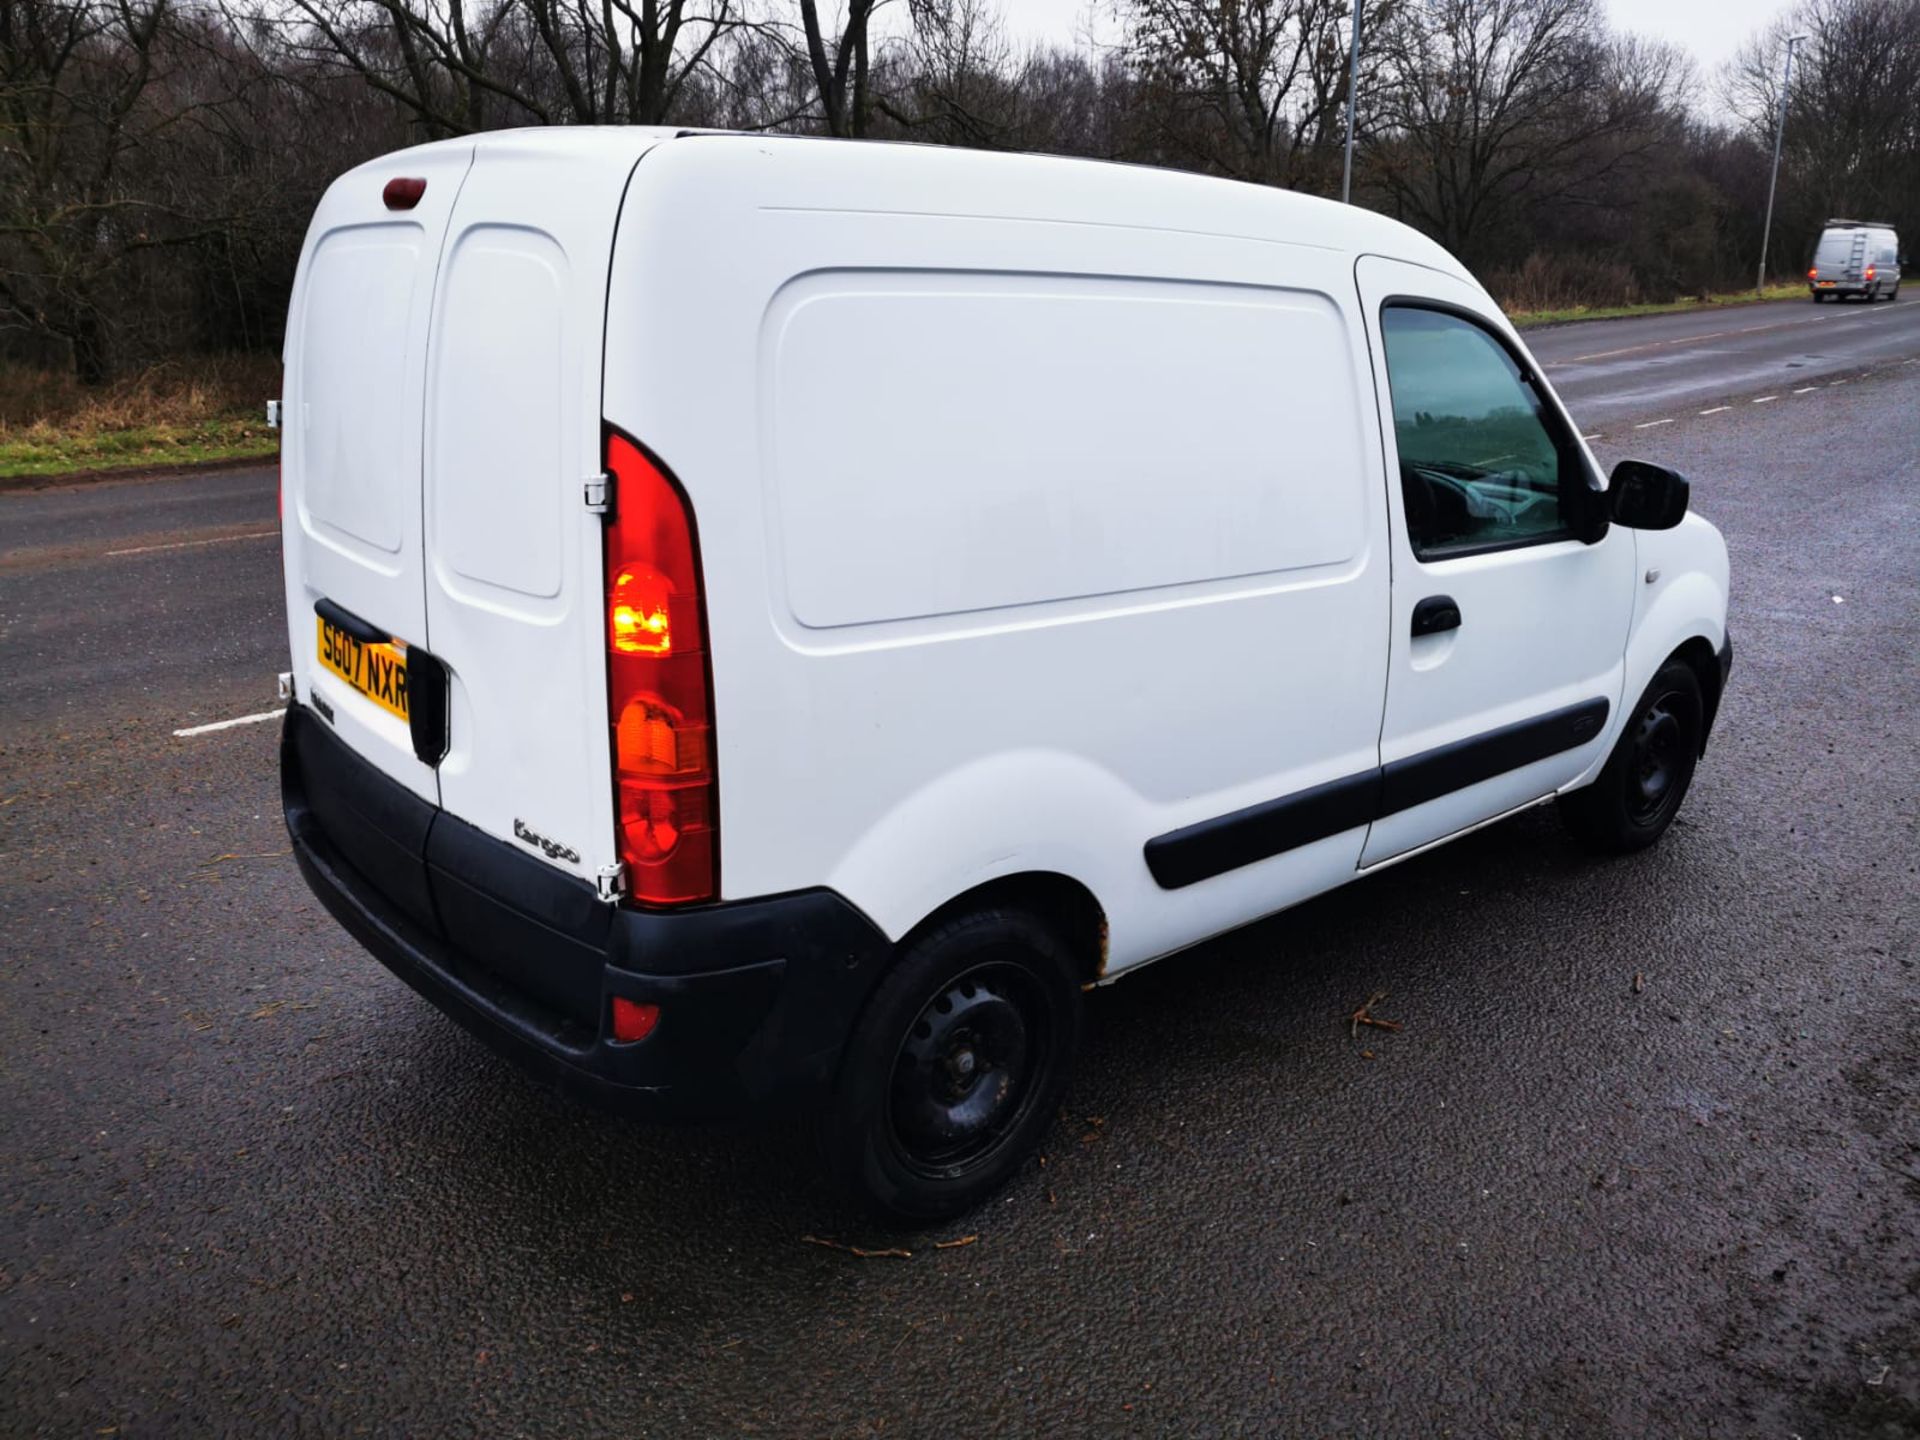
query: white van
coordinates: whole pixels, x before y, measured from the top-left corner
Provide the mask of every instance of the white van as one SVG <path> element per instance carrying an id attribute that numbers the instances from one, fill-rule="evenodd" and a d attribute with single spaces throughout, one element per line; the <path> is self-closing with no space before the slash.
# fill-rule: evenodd
<path id="1" fill-rule="evenodd" d="M 1809 290 L 1816 304 L 1832 297 L 1842 300 L 1856 294 L 1870 303 L 1880 297 L 1897 301 L 1904 262 L 1897 233 L 1891 223 L 1830 218 L 1822 232 L 1808 274 Z"/>
<path id="2" fill-rule="evenodd" d="M 476 1034 L 577 1093 L 670 1113 L 795 1103 L 817 1117 L 829 1166 L 880 1214 L 922 1221 L 962 1211 L 1023 1163 L 1059 1109 L 1086 989 L 1555 796 L 1583 839 L 1615 852 L 1655 841 L 1684 797 L 1729 669 L 1726 549 L 1673 472 L 1625 461 L 1608 483 L 1499 308 L 1443 249 L 1380 215 L 1275 190 L 1117 164 L 878 144 L 616 128 L 495 134 L 401 152 L 338 179 L 319 206 L 302 254 L 285 348 L 284 539 L 292 666 L 283 750 L 284 808 L 303 873 L 330 910 L 375 955 Z"/>

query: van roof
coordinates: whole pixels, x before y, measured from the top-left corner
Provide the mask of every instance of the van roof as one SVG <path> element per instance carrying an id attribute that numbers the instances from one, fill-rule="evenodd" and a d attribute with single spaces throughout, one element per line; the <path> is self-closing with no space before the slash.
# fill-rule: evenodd
<path id="1" fill-rule="evenodd" d="M 991 193 L 999 213 L 1057 219 L 1079 214 L 1101 224 L 1145 224 L 1197 234 L 1299 244 L 1359 254 L 1382 254 L 1478 283 L 1445 248 L 1402 222 L 1358 206 L 1268 186 L 1141 164 L 1022 152 L 995 152 L 907 142 L 838 140 L 825 137 L 642 126 L 556 126 L 501 130 L 434 142 L 381 156 L 348 173 L 390 172 L 399 156 L 471 148 L 478 154 L 503 151 L 639 156 L 662 142 L 697 139 L 775 147 L 792 156 L 794 164 L 841 163 L 854 151 L 872 158 L 910 157 L 916 177 L 924 183 L 931 169 L 946 212 L 971 184 Z M 909 196 L 899 210 L 922 209 Z"/>
<path id="2" fill-rule="evenodd" d="M 1830 218 L 1825 222 L 1826 228 L 1865 228 L 1894 230 L 1893 222 L 1880 220 L 1860 220 L 1836 217 Z"/>

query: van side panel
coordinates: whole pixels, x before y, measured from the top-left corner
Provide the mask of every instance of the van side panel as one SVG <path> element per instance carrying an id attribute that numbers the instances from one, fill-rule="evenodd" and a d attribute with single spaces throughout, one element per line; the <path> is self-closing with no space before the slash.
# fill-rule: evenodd
<path id="1" fill-rule="evenodd" d="M 617 240 L 609 297 L 606 415 L 659 453 L 690 493 L 700 532 L 713 657 L 723 893 L 730 899 L 828 884 L 897 937 L 950 897 L 997 875 L 1048 869 L 1079 879 L 1107 911 L 1110 974 L 1351 878 L 1364 825 L 1171 891 L 1153 882 L 1142 853 L 1148 839 L 1377 766 L 1388 626 L 1383 465 L 1352 293 L 1350 251 L 1275 241 L 1303 201 L 1169 174 L 1022 157 L 713 137 L 660 146 L 637 168 Z"/>
<path id="2" fill-rule="evenodd" d="M 1341 315 L 1328 299 L 1305 292 L 1137 279 L 957 272 L 828 271 L 800 277 L 774 297 L 762 343 L 763 423 L 771 437 L 768 480 L 791 616 L 809 630 L 999 609 L 1349 562 L 1364 546 L 1364 514 L 1356 487 L 1326 483 L 1351 465 L 1356 422 L 1352 389 L 1338 367 L 1301 365 L 1297 356 L 1340 356 L 1346 348 Z M 868 366 L 872 342 L 891 333 L 912 338 L 907 363 Z M 859 422 L 850 426 L 832 401 L 845 376 L 863 373 Z M 1278 442 L 1274 424 L 1293 414 L 1319 417 Z"/>

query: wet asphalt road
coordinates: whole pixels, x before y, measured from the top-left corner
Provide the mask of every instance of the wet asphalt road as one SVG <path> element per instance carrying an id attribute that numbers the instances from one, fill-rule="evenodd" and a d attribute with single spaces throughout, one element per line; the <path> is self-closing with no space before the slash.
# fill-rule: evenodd
<path id="1" fill-rule="evenodd" d="M 1815 304 L 1805 299 L 1622 320 L 1582 322 L 1530 331 L 1524 338 L 1553 386 L 1586 432 L 1610 433 L 1621 426 L 1683 418 L 1733 400 L 1768 394 L 1790 396 L 1798 389 L 1920 354 L 1920 307 L 1907 300 Z"/>
<path id="2" fill-rule="evenodd" d="M 1738 663 L 1713 745 L 1677 827 L 1652 854 L 1596 865 L 1571 848 L 1547 810 L 1520 817 L 1095 995 L 1087 1056 L 1046 1158 L 967 1222 L 906 1240 L 912 1258 L 860 1259 L 801 1238 L 887 1244 L 838 1208 L 791 1130 L 662 1131 L 561 1103 L 488 1054 L 360 952 L 309 898 L 284 851 L 270 723 L 177 740 L 172 729 L 269 708 L 284 646 L 274 540 L 271 471 L 0 497 L 0 1434 L 1165 1434 L 1913 1436 L 1920 1412 L 1920 363 L 1794 396 L 1631 433 L 1632 453 L 1681 466 L 1733 549 Z M 1374 991 L 1403 1031 L 1350 1034 L 1346 1016 Z"/>

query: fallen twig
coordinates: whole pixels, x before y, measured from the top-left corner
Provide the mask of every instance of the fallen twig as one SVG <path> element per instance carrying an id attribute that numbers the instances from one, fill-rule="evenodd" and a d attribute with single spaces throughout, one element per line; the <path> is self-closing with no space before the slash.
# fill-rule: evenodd
<path id="1" fill-rule="evenodd" d="M 1359 1028 L 1363 1025 L 1392 1032 L 1401 1032 L 1404 1028 L 1403 1023 L 1374 1017 L 1371 1013 L 1371 1007 L 1388 998 L 1388 992 L 1381 991 L 1375 993 L 1351 1014 L 1351 1036 L 1357 1040 Z"/>
<path id="2" fill-rule="evenodd" d="M 800 1239 L 803 1243 L 848 1253 L 860 1258 L 911 1258 L 912 1251 L 895 1247 L 869 1249 L 805 1233 Z"/>
<path id="3" fill-rule="evenodd" d="M 977 1242 L 979 1238 L 978 1234 L 970 1234 L 965 1236 L 947 1240 L 935 1242 L 933 1248 L 940 1250 L 958 1248 L 971 1245 Z"/>

